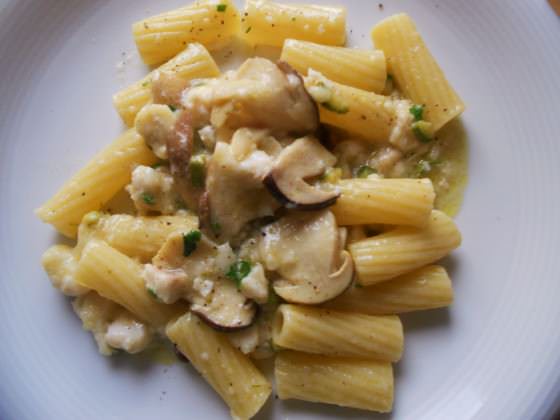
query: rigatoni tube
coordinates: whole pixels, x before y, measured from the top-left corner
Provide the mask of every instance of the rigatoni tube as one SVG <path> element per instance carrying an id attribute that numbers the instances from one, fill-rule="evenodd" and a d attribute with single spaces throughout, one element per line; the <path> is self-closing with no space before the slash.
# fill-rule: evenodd
<path id="1" fill-rule="evenodd" d="M 387 77 L 385 57 L 381 50 L 370 50 L 330 46 L 288 38 L 284 43 L 280 59 L 287 62 L 300 73 L 307 75 L 310 68 L 319 72 L 329 79 L 339 83 L 370 91 L 379 93 L 383 91 Z"/>
<path id="2" fill-rule="evenodd" d="M 117 111 L 125 124 L 130 127 L 134 124 L 135 117 L 144 105 L 152 102 L 153 98 L 152 91 L 153 81 L 156 76 L 162 73 L 168 74 L 178 78 L 183 81 L 188 81 L 194 79 L 214 77 L 219 76 L 219 70 L 215 62 L 205 47 L 198 43 L 190 43 L 186 49 L 139 81 L 116 93 L 113 97 L 113 103 Z"/>
<path id="3" fill-rule="evenodd" d="M 313 402 L 317 402 L 380 412 L 390 412 L 393 404 L 394 382 L 391 363 L 365 359 L 354 359 L 322 356 L 290 351 L 281 351 L 275 360 L 275 377 L 279 399 L 295 399 Z"/>
<path id="4" fill-rule="evenodd" d="M 403 337 L 402 324 L 397 316 L 374 316 L 355 313 L 348 313 L 312 307 L 282 304 L 277 310 L 273 324 L 273 340 L 275 345 L 285 348 L 312 353 L 337 356 L 360 357 L 393 362 L 398 361 L 402 355 L 403 347 Z"/>
<path id="5" fill-rule="evenodd" d="M 353 259 L 358 277 L 358 283 L 364 286 L 368 286 L 383 281 L 391 279 L 441 259 L 461 244 L 461 235 L 454 222 L 450 217 L 438 210 L 433 210 L 426 226 L 422 228 L 400 226 L 376 236 L 355 242 L 348 246 Z"/>
<path id="6" fill-rule="evenodd" d="M 446 271 L 442 266 L 430 265 L 390 280 L 366 287 L 358 287 L 354 286 L 338 297 L 328 302 L 323 306 L 330 309 L 374 315 L 394 314 L 445 307 L 451 305 L 453 298 L 452 283 Z"/>
<path id="7" fill-rule="evenodd" d="M 158 65 L 168 60 L 184 49 L 188 43 L 198 42 L 210 49 L 221 45 L 235 34 L 239 27 L 239 14 L 231 0 L 198 0 L 190 5 L 141 20 L 133 24 L 132 31 L 139 52 L 144 62 L 148 65 Z"/>
<path id="8" fill-rule="evenodd" d="M 213 330 L 190 312 L 167 326 L 166 331 L 168 337 L 189 360 L 195 368 L 223 399 L 229 407 L 233 418 L 248 419 L 254 416 L 265 403 L 271 392 L 271 385 L 263 375 L 253 364 L 249 358 L 231 344 L 226 335 Z"/>
<path id="9" fill-rule="evenodd" d="M 402 131 L 407 131 L 411 127 L 399 127 L 400 119 L 398 118 L 399 106 L 403 104 L 405 109 L 409 107 L 407 102 L 338 83 L 328 79 L 318 72 L 310 70 L 308 76 L 304 78 L 305 82 L 305 87 L 318 104 L 321 123 L 332 125 L 360 136 L 365 140 L 374 143 L 383 143 L 389 141 L 395 127 Z"/>
<path id="10" fill-rule="evenodd" d="M 341 194 L 332 210 L 339 225 L 385 224 L 419 226 L 426 225 L 430 217 L 435 197 L 435 193 L 432 183 L 429 179 L 387 179 L 371 177 L 363 179 L 349 179 L 340 181 L 337 185 Z"/>
<path id="11" fill-rule="evenodd" d="M 130 257 L 137 258 L 144 262 L 148 262 L 159 250 L 169 236 L 175 232 L 188 232 L 198 227 L 198 218 L 192 214 L 173 216 L 135 216 L 120 214 L 102 216 L 94 227 L 94 235 L 98 238 L 104 240 L 111 246 Z"/>
<path id="12" fill-rule="evenodd" d="M 387 59 L 388 71 L 393 77 L 402 93 L 416 103 L 426 105 L 425 119 L 432 123 L 433 129 L 437 130 L 462 113 L 466 106 L 447 80 L 442 70 L 428 49 L 411 18 L 403 13 L 391 16 L 378 23 L 372 30 L 372 38 L 376 48 L 383 50 Z"/>
<path id="13" fill-rule="evenodd" d="M 99 209 L 130 181 L 132 168 L 136 165 L 150 165 L 158 160 L 145 144 L 144 140 L 134 129 L 127 131 L 111 144 L 95 156 L 69 180 L 62 187 L 53 197 L 36 210 L 38 217 L 45 222 L 53 225 L 59 232 L 68 237 L 75 238 L 82 218 L 88 212 Z"/>
<path id="14" fill-rule="evenodd" d="M 155 300 L 146 289 L 142 274 L 143 266 L 133 259 L 126 256 L 108 245 L 104 242 L 96 239 L 91 239 L 84 248 L 75 274 L 77 283 L 96 291 L 100 295 L 124 307 L 140 319 L 155 327 L 162 327 L 172 318 L 188 309 L 181 304 L 165 305 Z"/>
<path id="15" fill-rule="evenodd" d="M 346 8 L 299 4 L 298 5 L 278 3 L 266 0 L 247 0 L 241 22 L 241 35 L 250 43 L 281 47 L 287 38 L 293 38 L 328 45 L 344 45 L 346 38 Z"/>

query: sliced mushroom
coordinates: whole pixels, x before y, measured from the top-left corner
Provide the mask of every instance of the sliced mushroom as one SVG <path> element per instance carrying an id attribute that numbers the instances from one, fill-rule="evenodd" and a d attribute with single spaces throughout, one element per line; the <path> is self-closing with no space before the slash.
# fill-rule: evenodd
<path id="1" fill-rule="evenodd" d="M 194 134 L 190 115 L 188 111 L 183 111 L 177 119 L 174 130 L 167 138 L 167 152 L 169 159 L 171 173 L 175 176 L 186 178 L 188 177 L 188 166 L 193 150 Z"/>
<path id="2" fill-rule="evenodd" d="M 305 179 L 321 175 L 325 170 L 336 162 L 336 158 L 330 153 L 313 137 L 304 137 L 295 141 L 284 149 L 282 151 L 276 160 L 273 167 L 264 180 L 264 184 L 274 197 L 288 208 L 303 210 L 318 210 L 334 204 L 340 194 L 334 189 L 324 190 L 309 184 Z"/>
<path id="3" fill-rule="evenodd" d="M 223 77 L 207 81 L 204 85 L 191 88 L 183 96 L 183 106 L 192 112 L 196 121 L 201 121 L 209 117 L 215 129 L 226 127 L 232 130 L 242 127 L 267 128 L 276 131 L 298 134 L 313 132 L 317 129 L 319 122 L 317 106 L 308 94 L 300 76 L 285 63 L 276 64 L 264 58 L 250 58 L 243 63 L 237 71 L 225 73 Z"/>
<path id="4" fill-rule="evenodd" d="M 201 218 L 205 226 L 210 226 L 220 241 L 225 241 L 230 239 L 240 232 L 247 222 L 266 216 L 272 216 L 279 205 L 263 186 L 262 179 L 272 166 L 273 158 L 264 151 L 256 149 L 239 159 L 234 154 L 235 146 L 234 142 L 230 145 L 219 141 L 211 158 L 208 168 L 206 187 L 208 196 L 200 207 L 204 212 L 205 220 Z"/>
<path id="5" fill-rule="evenodd" d="M 353 271 L 353 265 L 349 254 L 342 249 L 339 232 L 334 216 L 330 211 L 324 210 L 319 212 L 307 213 L 292 213 L 263 229 L 259 247 L 260 255 L 267 269 L 278 273 L 280 278 L 274 281 L 273 288 L 277 294 L 289 302 L 305 304 L 318 304 L 331 299 L 342 293 L 351 283 Z"/>
<path id="6" fill-rule="evenodd" d="M 163 299 L 172 294 L 175 301 L 179 296 L 191 303 L 191 310 L 212 327 L 222 331 L 234 331 L 248 327 L 253 323 L 257 315 L 258 305 L 253 301 L 245 297 L 237 288 L 234 282 L 230 279 L 225 274 L 236 259 L 235 255 L 228 244 L 218 245 L 203 236 L 188 245 L 188 253 L 185 249 L 186 241 L 184 234 L 178 233 L 171 235 L 153 260 L 153 265 L 146 265 L 150 268 L 144 272 L 145 280 L 156 296 Z M 172 277 L 174 281 L 168 281 Z"/>
<path id="7" fill-rule="evenodd" d="M 256 317 L 258 309 L 258 305 L 253 301 L 248 299 L 238 291 L 235 285 L 231 280 L 225 278 L 216 284 L 210 300 L 202 299 L 198 296 L 193 299 L 191 307 L 191 311 L 196 314 L 209 325 L 215 329 L 222 331 L 234 331 L 246 328 L 252 325 Z"/>

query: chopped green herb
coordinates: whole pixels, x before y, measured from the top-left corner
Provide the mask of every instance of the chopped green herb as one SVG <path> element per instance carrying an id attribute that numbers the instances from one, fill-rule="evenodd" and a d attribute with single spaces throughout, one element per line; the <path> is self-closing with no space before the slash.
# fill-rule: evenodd
<path id="1" fill-rule="evenodd" d="M 165 165 L 169 162 L 165 160 L 161 160 L 151 165 L 151 168 L 156 169 L 162 166 L 163 165 Z"/>
<path id="2" fill-rule="evenodd" d="M 251 31 L 252 27 L 250 26 L 246 29 L 245 33 L 249 33 Z"/>
<path id="3" fill-rule="evenodd" d="M 191 184 L 195 187 L 204 187 L 205 181 L 205 175 L 206 155 L 200 154 L 191 158 L 189 165 L 189 172 L 191 180 Z"/>
<path id="4" fill-rule="evenodd" d="M 424 109 L 424 105 L 413 104 L 409 109 L 410 114 L 412 114 L 414 118 L 414 121 L 418 121 L 422 120 L 423 116 Z"/>
<path id="5" fill-rule="evenodd" d="M 90 212 L 89 212 L 83 217 L 82 222 L 86 224 L 88 226 L 90 226 L 98 222 L 101 216 L 101 213 L 97 211 L 92 211 Z"/>
<path id="6" fill-rule="evenodd" d="M 235 263 L 231 265 L 226 275 L 226 276 L 234 281 L 238 289 L 240 289 L 242 280 L 250 273 L 251 269 L 251 263 L 245 260 L 240 260 Z"/>
<path id="7" fill-rule="evenodd" d="M 183 235 L 183 244 L 184 248 L 183 251 L 183 255 L 186 257 L 192 254 L 197 248 L 197 244 L 200 240 L 202 236 L 201 232 L 198 230 L 192 230 L 188 233 Z"/>
<path id="8" fill-rule="evenodd" d="M 346 105 L 335 101 L 333 97 L 332 99 L 326 102 L 320 104 L 322 106 L 328 110 L 339 114 L 344 114 L 348 112 L 350 108 Z"/>
<path id="9" fill-rule="evenodd" d="M 152 288 L 148 287 L 146 289 L 149 294 L 155 299 L 159 299 L 158 295 L 156 293 Z"/>
<path id="10" fill-rule="evenodd" d="M 173 112 L 175 112 L 177 109 L 174 105 L 168 104 L 169 109 Z"/>
<path id="11" fill-rule="evenodd" d="M 387 74 L 387 80 L 389 81 L 393 81 L 394 79 L 392 75 L 391 74 Z"/>
<path id="12" fill-rule="evenodd" d="M 321 179 L 324 181 L 328 183 L 335 184 L 339 182 L 342 177 L 342 169 L 340 168 L 328 168 L 323 175 Z"/>
<path id="13" fill-rule="evenodd" d="M 154 195 L 148 192 L 143 192 L 141 196 L 145 204 L 150 205 L 154 205 L 155 203 L 155 199 Z"/>
<path id="14" fill-rule="evenodd" d="M 221 227 L 220 223 L 216 222 L 211 222 L 210 224 L 212 232 L 216 235 L 219 235 L 221 232 L 222 227 Z"/>
<path id="15" fill-rule="evenodd" d="M 150 82 L 148 81 L 146 81 L 142 83 L 142 87 L 146 87 L 149 86 Z"/>
<path id="16" fill-rule="evenodd" d="M 279 296 L 277 295 L 272 286 L 270 286 L 269 289 L 268 299 L 267 303 L 271 305 L 275 305 L 279 304 L 281 300 Z"/>
<path id="17" fill-rule="evenodd" d="M 220 12 L 225 12 L 227 8 L 227 5 L 225 4 L 218 4 L 216 8 L 217 11 Z"/>
<path id="18" fill-rule="evenodd" d="M 419 141 L 423 143 L 429 143 L 432 139 L 433 134 L 432 123 L 422 120 L 414 122 L 411 126 L 411 129 L 415 136 Z"/>
<path id="19" fill-rule="evenodd" d="M 359 178 L 366 178 L 370 175 L 378 172 L 373 168 L 368 165 L 363 165 L 358 168 L 356 172 L 356 176 Z"/>
<path id="20" fill-rule="evenodd" d="M 440 160 L 421 159 L 418 162 L 415 166 L 414 169 L 412 176 L 415 178 L 419 178 L 425 176 L 432 171 L 433 167 L 442 163 Z"/>

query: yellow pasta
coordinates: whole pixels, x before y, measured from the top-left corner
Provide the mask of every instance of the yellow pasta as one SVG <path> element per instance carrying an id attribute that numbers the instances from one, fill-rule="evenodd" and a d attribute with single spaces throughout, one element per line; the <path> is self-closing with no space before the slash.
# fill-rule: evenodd
<path id="1" fill-rule="evenodd" d="M 36 210 L 38 217 L 45 222 L 53 225 L 60 233 L 71 238 L 76 237 L 78 227 L 84 215 L 91 211 L 99 209 L 130 181 L 132 168 L 139 164 L 150 165 L 157 161 L 156 156 L 146 146 L 142 137 L 133 130 L 128 130 L 113 143 L 100 152 L 83 168 L 72 177 L 53 197 Z"/>
<path id="2" fill-rule="evenodd" d="M 150 295 L 145 286 L 142 276 L 142 265 L 111 247 L 104 242 L 93 238 L 84 246 L 76 274 L 76 281 L 82 285 L 94 290 L 100 295 L 121 305 L 140 319 L 156 327 L 164 326 L 170 319 L 187 310 L 183 304 L 166 305 L 158 302 Z"/>
<path id="3" fill-rule="evenodd" d="M 434 130 L 437 130 L 464 111 L 465 107 L 464 103 L 446 79 L 442 70 L 428 49 L 410 17 L 405 14 L 398 14 L 385 19 L 376 25 L 372 31 L 372 37 L 376 48 L 383 50 L 387 59 L 388 70 L 393 77 L 402 93 L 416 103 L 425 105 L 424 119 L 432 123 Z"/>
<path id="4" fill-rule="evenodd" d="M 433 210 L 427 225 L 423 228 L 405 227 L 399 227 L 370 238 L 355 242 L 348 246 L 354 262 L 359 284 L 366 286 L 396 277 L 442 258 L 461 244 L 461 236 L 453 220 L 442 212 L 437 210 Z"/>
<path id="5" fill-rule="evenodd" d="M 233 418 L 248 419 L 254 416 L 265 403 L 271 392 L 271 385 L 258 369 L 253 364 L 250 359 L 233 346 L 224 333 L 220 333 L 210 328 L 190 312 L 167 326 L 166 331 L 168 337 L 189 360 L 197 370 L 223 399 L 229 407 Z"/>
<path id="6" fill-rule="evenodd" d="M 305 76 L 310 68 L 319 72 L 329 79 L 339 83 L 358 88 L 379 93 L 383 91 L 387 77 L 385 57 L 383 51 L 327 46 L 288 38 L 284 43 L 280 59 L 287 62 Z"/>
<path id="7" fill-rule="evenodd" d="M 397 121 L 397 101 L 389 97 L 338 83 L 327 79 L 316 72 L 310 73 L 305 79 L 305 86 L 317 101 L 319 95 L 314 93 L 318 88 L 327 95 L 324 103 L 319 104 L 320 122 L 334 126 L 358 135 L 371 142 L 385 142 L 389 140 L 394 125 Z"/>
<path id="8" fill-rule="evenodd" d="M 197 0 L 191 5 L 154 16 L 135 23 L 132 28 L 133 35 L 139 52 L 144 62 L 150 66 L 160 64 L 168 60 L 185 48 L 188 43 L 198 42 L 209 48 L 214 48 L 224 44 L 228 40 L 239 30 L 239 17 L 237 9 L 231 0 Z"/>
<path id="9" fill-rule="evenodd" d="M 353 287 L 338 297 L 328 302 L 323 306 L 331 309 L 375 315 L 394 314 L 445 307 L 451 305 L 453 298 L 452 284 L 446 271 L 442 266 L 430 265 L 419 269 L 394 279 L 367 287 Z"/>
<path id="10" fill-rule="evenodd" d="M 432 183 L 429 179 L 387 179 L 371 177 L 365 179 L 355 179 L 341 180 L 337 185 L 341 194 L 332 210 L 339 225 L 384 224 L 419 226 L 424 226 L 429 220 L 435 197 L 435 193 Z"/>
<path id="11" fill-rule="evenodd" d="M 358 359 L 338 358 L 301 353 L 290 351 L 283 351 L 275 359 L 275 377 L 279 399 L 294 399 L 317 402 L 381 412 L 388 412 L 392 410 L 394 382 L 391 363 L 372 360 Z"/>
<path id="12" fill-rule="evenodd" d="M 187 232 L 198 227 L 198 221 L 197 217 L 190 213 L 185 215 L 169 216 L 138 216 L 122 215 L 102 216 L 99 221 L 95 226 L 95 231 L 96 237 L 105 241 L 112 247 L 130 257 L 138 258 L 144 262 L 149 261 L 159 250 L 166 240 L 169 235 L 175 232 Z"/>
<path id="13" fill-rule="evenodd" d="M 241 20 L 241 34 L 250 43 L 281 47 L 287 38 L 295 38 L 301 40 L 315 42 L 320 44 L 341 46 L 345 44 L 346 38 L 346 9 L 341 7 L 332 7 L 313 5 L 280 4 L 266 0 L 247 0 L 244 13 Z"/>
<path id="14" fill-rule="evenodd" d="M 168 73 L 181 79 L 186 81 L 201 78 L 217 77 L 219 74 L 219 70 L 215 62 L 204 46 L 198 43 L 190 43 L 186 49 L 139 81 L 113 95 L 113 103 L 116 109 L 123 121 L 128 127 L 133 126 L 136 115 L 144 105 L 152 102 L 152 81 L 157 72 L 161 72 Z"/>
<path id="15" fill-rule="evenodd" d="M 340 312 L 327 309 L 283 304 L 278 309 L 274 319 L 273 328 L 273 340 L 275 345 L 285 348 L 312 353 L 337 356 L 360 357 L 393 362 L 398 361 L 401 357 L 403 349 L 403 335 L 402 324 L 397 316 L 376 316 L 353 313 Z"/>

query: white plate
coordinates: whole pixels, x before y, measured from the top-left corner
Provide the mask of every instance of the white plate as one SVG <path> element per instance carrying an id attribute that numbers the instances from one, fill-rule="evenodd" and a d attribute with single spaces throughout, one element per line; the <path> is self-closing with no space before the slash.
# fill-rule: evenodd
<path id="1" fill-rule="evenodd" d="M 559 189 L 560 173 L 560 21 L 545 1 L 383 0 L 383 11 L 371 0 L 331 1 L 348 5 L 352 44 L 370 46 L 369 31 L 374 22 L 399 10 L 410 13 L 450 79 L 469 107 L 463 118 L 470 144 L 470 180 L 458 222 L 465 241 L 452 260 L 457 303 L 449 310 L 406 316 L 406 352 L 396 371 L 396 403 L 392 419 L 534 419 L 550 417 L 560 390 L 560 258 Z M 111 94 L 138 75 L 142 68 L 135 53 L 121 71 L 115 69 L 123 54 L 135 52 L 129 26 L 139 18 L 186 3 L 180 0 L 81 0 L 0 0 L 0 370 L 0 418 L 8 420 L 39 419 L 185 419 L 228 418 L 224 405 L 190 367 L 146 364 L 139 358 L 106 359 L 98 355 L 91 336 L 83 332 L 68 303 L 50 285 L 39 263 L 40 254 L 57 238 L 52 229 L 38 221 L 31 212 L 50 195 L 97 150 L 111 141 L 122 128 L 111 102 Z M 258 418 L 372 418 L 368 413 L 305 403 L 269 403 Z"/>

